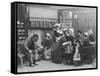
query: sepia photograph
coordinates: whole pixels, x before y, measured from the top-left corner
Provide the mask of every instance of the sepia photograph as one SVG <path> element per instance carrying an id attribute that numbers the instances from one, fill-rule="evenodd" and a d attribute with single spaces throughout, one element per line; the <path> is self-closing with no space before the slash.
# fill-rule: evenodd
<path id="1" fill-rule="evenodd" d="M 29 3 L 18 3 L 17 5 L 17 9 L 16 32 L 16 36 L 17 54 L 17 58 L 16 62 L 17 66 L 17 71 L 18 73 L 33 72 L 54 71 L 67 70 L 65 71 L 71 70 L 90 69 L 96 69 L 97 67 L 97 22 L 97 8 L 95 7 L 82 6 L 66 5 L 49 4 L 35 3 L 31 4 L 33 3 L 27 4 Z"/>

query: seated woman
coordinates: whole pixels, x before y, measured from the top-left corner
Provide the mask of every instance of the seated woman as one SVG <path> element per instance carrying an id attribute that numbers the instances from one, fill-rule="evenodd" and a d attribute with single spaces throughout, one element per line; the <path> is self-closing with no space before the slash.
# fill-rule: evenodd
<path id="1" fill-rule="evenodd" d="M 96 41 L 93 35 L 94 33 L 92 29 L 88 30 L 88 32 L 90 43 L 93 49 L 92 54 L 93 56 L 91 57 L 95 58 L 96 56 Z"/>
<path id="2" fill-rule="evenodd" d="M 88 32 L 84 33 L 84 39 L 82 43 L 82 46 L 78 49 L 80 49 L 81 61 L 84 63 L 88 63 L 88 64 L 92 63 L 93 59 L 92 57 L 93 55 L 93 51 L 96 49 L 92 46 L 91 41 L 92 40 L 90 40 Z"/>

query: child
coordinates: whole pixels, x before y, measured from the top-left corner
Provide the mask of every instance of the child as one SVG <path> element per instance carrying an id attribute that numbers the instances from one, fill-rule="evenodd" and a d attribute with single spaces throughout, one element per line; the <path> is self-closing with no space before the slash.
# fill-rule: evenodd
<path id="1" fill-rule="evenodd" d="M 46 60 L 50 60 L 51 58 L 51 35 L 48 33 L 47 33 L 43 42 L 42 41 L 42 45 L 44 48 L 44 59 Z"/>

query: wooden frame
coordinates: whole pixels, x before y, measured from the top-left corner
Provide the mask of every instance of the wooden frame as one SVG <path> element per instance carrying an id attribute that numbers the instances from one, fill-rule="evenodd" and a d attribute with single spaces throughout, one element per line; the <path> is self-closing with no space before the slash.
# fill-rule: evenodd
<path id="1" fill-rule="evenodd" d="M 79 5 L 75 5 L 61 4 L 54 4 L 44 3 L 40 3 L 26 2 L 12 2 L 11 5 L 11 73 L 17 74 L 21 74 L 32 73 L 36 73 L 51 72 L 55 72 L 68 71 L 72 71 L 79 70 L 77 71 L 82 70 L 88 70 L 97 69 L 98 67 L 98 7 L 96 6 L 89 6 Z M 74 69 L 61 70 L 57 70 L 43 71 L 38 71 L 32 72 L 34 71 L 30 72 L 21 72 L 19 73 L 17 70 L 17 26 L 16 28 L 17 24 L 17 20 L 18 12 L 17 14 L 18 9 L 17 11 L 18 5 L 19 4 L 27 4 L 32 5 L 32 4 L 45 6 L 44 5 L 52 6 L 67 7 L 74 7 L 78 8 L 76 7 L 84 8 L 82 7 L 87 8 L 95 8 L 96 10 L 96 30 L 95 28 L 96 32 L 96 60 L 97 58 L 96 63 L 96 67 L 94 68 L 88 68 Z"/>

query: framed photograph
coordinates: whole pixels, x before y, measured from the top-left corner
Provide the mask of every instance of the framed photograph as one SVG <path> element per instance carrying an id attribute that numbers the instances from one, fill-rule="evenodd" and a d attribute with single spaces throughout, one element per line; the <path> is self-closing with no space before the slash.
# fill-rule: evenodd
<path id="1" fill-rule="evenodd" d="M 38 3 L 24 2 L 12 2 L 11 5 L 11 73 L 17 74 L 30 73 L 34 73 L 51 72 L 70 71 L 80 70 L 84 70 L 97 69 L 98 67 L 98 46 L 97 48 L 98 40 L 98 30 L 98 7 L 96 6 L 75 5 L 61 4 Z"/>

